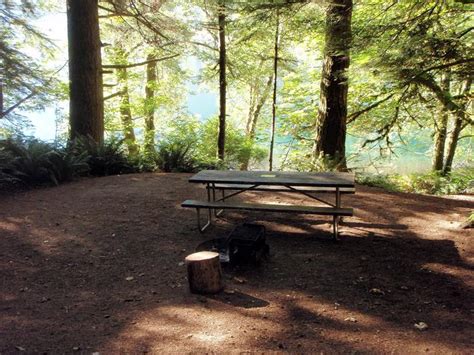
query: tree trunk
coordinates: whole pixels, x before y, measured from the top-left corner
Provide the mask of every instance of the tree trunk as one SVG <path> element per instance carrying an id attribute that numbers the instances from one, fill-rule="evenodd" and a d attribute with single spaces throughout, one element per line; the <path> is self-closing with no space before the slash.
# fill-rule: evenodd
<path id="1" fill-rule="evenodd" d="M 434 148 L 432 166 L 432 171 L 443 171 L 444 154 L 447 132 L 447 125 L 449 117 L 449 111 L 444 107 L 441 108 L 439 123 L 435 126 L 436 134 Z M 450 89 L 450 74 L 451 73 L 447 72 L 442 75 L 441 80 L 441 88 L 449 93 Z"/>
<path id="2" fill-rule="evenodd" d="M 257 99 L 259 87 L 259 82 L 260 81 L 256 80 L 254 82 L 249 85 L 250 90 L 249 91 L 249 107 L 245 131 L 247 136 L 249 135 L 253 118 L 253 114 L 257 103 Z"/>
<path id="3" fill-rule="evenodd" d="M 155 110 L 155 97 L 156 73 L 156 62 L 151 62 L 147 64 L 147 74 L 145 92 L 145 126 L 144 149 L 145 155 L 150 157 L 154 156 L 155 150 L 155 140 L 154 142 L 155 134 L 154 116 Z M 149 54 L 147 60 L 153 59 L 153 55 Z"/>
<path id="4" fill-rule="evenodd" d="M 120 97 L 120 103 L 119 107 L 121 118 L 123 132 L 126 144 L 130 155 L 135 155 L 138 153 L 138 149 L 135 136 L 131 110 L 129 92 L 127 80 L 128 80 L 128 76 L 127 69 L 123 68 L 118 68 L 116 72 L 121 94 Z"/>
<path id="5" fill-rule="evenodd" d="M 272 115 L 271 134 L 270 141 L 269 164 L 269 171 L 273 171 L 273 157 L 275 136 L 276 114 L 277 83 L 278 75 L 278 61 L 279 29 L 280 25 L 279 20 L 279 13 L 277 8 L 276 17 L 276 26 L 274 44 L 274 59 L 273 82 L 273 94 L 272 111 Z"/>
<path id="6" fill-rule="evenodd" d="M 352 7 L 352 0 L 332 0 L 328 7 L 326 15 L 325 46 L 320 95 L 320 103 L 316 127 L 315 143 L 313 151 L 314 159 L 318 159 L 322 155 L 327 156 L 340 161 L 343 170 L 345 166 L 345 149 L 348 83 L 347 71 L 350 63 L 351 29 Z"/>
<path id="7" fill-rule="evenodd" d="M 459 109 L 455 111 L 455 119 L 454 126 L 449 138 L 448 147 L 445 164 L 443 168 L 443 173 L 447 174 L 451 171 L 457 145 L 460 134 L 463 128 L 463 125 L 466 119 L 467 99 L 463 104 L 459 105 Z M 466 96 L 470 90 L 472 82 L 471 78 L 465 80 L 461 93 Z"/>
<path id="8" fill-rule="evenodd" d="M 219 38 L 219 83 L 220 105 L 218 136 L 218 159 L 222 161 L 225 156 L 225 140 L 226 118 L 226 55 L 225 32 L 225 22 L 226 18 L 225 13 L 225 0 L 220 0 L 219 5 L 218 16 Z"/>
<path id="9" fill-rule="evenodd" d="M 69 58 L 70 102 L 70 137 L 89 136 L 95 141 L 99 143 L 103 142 L 104 128 L 103 90 L 102 83 L 101 50 L 98 16 L 98 0 L 67 0 L 68 36 Z"/>
<path id="10" fill-rule="evenodd" d="M 259 85 L 254 86 L 256 87 L 251 87 L 251 104 L 249 110 L 249 114 L 246 126 L 246 134 L 247 138 L 253 141 L 255 138 L 256 127 L 260 113 L 267 99 L 271 89 L 273 80 L 273 72 L 269 77 L 262 94 L 259 93 Z M 248 170 L 250 156 L 244 158 L 240 167 L 241 170 Z"/>
<path id="11" fill-rule="evenodd" d="M 0 118 L 4 117 L 3 116 L 4 108 L 4 103 L 3 88 L 3 84 L 2 77 L 0 74 Z"/>
<path id="12" fill-rule="evenodd" d="M 273 81 L 273 72 L 269 77 L 264 89 L 263 93 L 259 96 L 258 100 L 255 106 L 247 126 L 248 126 L 247 135 L 249 138 L 254 139 L 255 137 L 256 127 L 260 113 L 267 99 L 271 89 Z M 260 94 L 257 91 L 256 95 Z"/>

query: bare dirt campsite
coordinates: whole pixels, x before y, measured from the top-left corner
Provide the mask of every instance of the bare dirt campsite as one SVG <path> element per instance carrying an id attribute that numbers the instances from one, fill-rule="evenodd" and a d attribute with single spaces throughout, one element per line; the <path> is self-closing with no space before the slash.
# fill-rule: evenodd
<path id="1" fill-rule="evenodd" d="M 31 190 L 1 197 L 0 212 L 0 316 L 0 353 L 142 353 L 211 352 L 222 353 L 247 351 L 305 353 L 472 353 L 473 349 L 473 285 L 474 248 L 472 229 L 459 229 L 459 225 L 474 207 L 473 196 L 437 197 L 403 193 L 390 193 L 378 188 L 356 186 L 357 193 L 344 198 L 354 209 L 354 217 L 346 218 L 341 227 L 342 242 L 331 240 L 331 225 L 328 217 L 271 213 L 244 213 L 228 211 L 203 235 L 197 231 L 195 211 L 179 207 L 183 199 L 204 197 L 206 189 L 187 182 L 190 174 L 147 173 L 79 180 L 56 187 Z M 224 268 L 225 291 L 213 296 L 198 296 L 189 292 L 183 260 L 202 241 L 227 234 L 233 226 L 244 221 L 256 222 L 266 227 L 271 256 L 258 267 Z M 299 197 L 279 192 L 268 196 L 268 202 L 284 203 Z M 258 197 L 248 193 L 250 201 Z"/>

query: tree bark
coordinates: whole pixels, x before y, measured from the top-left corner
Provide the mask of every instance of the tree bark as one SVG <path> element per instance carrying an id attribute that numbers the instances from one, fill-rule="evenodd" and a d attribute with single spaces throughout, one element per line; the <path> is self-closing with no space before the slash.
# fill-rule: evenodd
<path id="1" fill-rule="evenodd" d="M 447 132 L 447 125 L 449 117 L 449 111 L 445 107 L 441 107 L 440 118 L 438 122 L 435 126 L 436 131 L 434 148 L 432 166 L 432 171 L 443 171 L 444 154 Z M 449 71 L 448 71 L 442 75 L 440 85 L 443 90 L 449 92 L 450 90 L 450 82 L 451 76 Z"/>
<path id="2" fill-rule="evenodd" d="M 462 104 L 461 104 L 459 109 L 455 111 L 455 120 L 453 129 L 449 137 L 448 148 L 446 155 L 446 159 L 445 164 L 443 168 L 443 173 L 447 174 L 451 171 L 452 167 L 459 137 L 461 132 L 463 128 L 463 125 L 466 119 L 467 100 Z M 470 92 L 471 85 L 473 79 L 469 78 L 464 81 L 462 90 L 462 94 L 465 95 Z"/>
<path id="3" fill-rule="evenodd" d="M 104 128 L 103 90 L 102 83 L 101 50 L 98 16 L 98 0 L 67 0 L 68 36 L 69 68 L 70 92 L 70 137 L 89 136 L 95 141 L 99 143 L 103 142 Z"/>
<path id="4" fill-rule="evenodd" d="M 350 63 L 351 31 L 352 7 L 352 0 L 332 0 L 328 7 L 326 14 L 325 47 L 321 82 L 320 103 L 316 127 L 315 143 L 313 150 L 313 158 L 317 159 L 322 155 L 327 155 L 332 158 L 340 161 L 343 170 L 345 166 L 345 147 L 347 112 L 348 77 L 347 72 Z"/>
<path id="5" fill-rule="evenodd" d="M 225 32 L 225 22 L 226 18 L 225 11 L 225 0 L 220 0 L 219 4 L 218 15 L 219 39 L 219 84 L 220 106 L 218 136 L 218 140 L 217 144 L 218 148 L 218 159 L 222 161 L 225 156 L 225 140 L 226 118 L 226 55 Z"/>
<path id="6" fill-rule="evenodd" d="M 156 62 L 148 62 L 146 71 L 147 75 L 146 80 L 147 80 L 145 90 L 145 128 L 144 147 L 145 155 L 150 157 L 154 155 L 155 151 L 155 143 L 154 139 L 155 135 L 154 114 L 155 112 L 155 97 L 156 73 Z M 154 55 L 149 54 L 147 59 L 151 59 Z"/>
<path id="7" fill-rule="evenodd" d="M 277 8 L 276 17 L 276 26 L 274 44 L 274 57 L 273 80 L 273 92 L 272 113 L 271 134 L 270 141 L 269 164 L 269 171 L 273 171 L 273 160 L 274 146 L 275 136 L 276 114 L 276 108 L 277 90 L 278 68 L 279 30 L 280 25 L 279 18 L 279 13 Z"/>
<path id="8" fill-rule="evenodd" d="M 125 144 L 126 144 L 130 155 L 138 155 L 138 147 L 136 141 L 132 116 L 130 103 L 130 99 L 128 85 L 127 81 L 128 77 L 127 69 L 121 68 L 117 70 L 117 78 L 121 91 L 119 108 L 121 117 L 122 127 L 125 140 Z"/>

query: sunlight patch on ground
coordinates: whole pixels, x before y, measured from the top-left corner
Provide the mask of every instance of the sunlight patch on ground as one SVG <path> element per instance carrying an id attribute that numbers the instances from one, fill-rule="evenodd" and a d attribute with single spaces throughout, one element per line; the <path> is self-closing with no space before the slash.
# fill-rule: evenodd
<path id="1" fill-rule="evenodd" d="M 460 222 L 467 218 L 467 212 L 465 217 L 458 213 L 449 213 L 447 212 L 442 215 L 439 214 L 439 212 L 434 212 L 436 213 L 421 211 L 423 212 L 412 212 L 414 216 L 400 218 L 398 222 L 399 223 L 410 225 L 419 225 L 422 232 L 426 234 L 440 235 L 440 231 L 444 230 L 449 231 L 457 230 Z M 426 221 L 430 223 L 428 225 L 424 224 L 420 224 L 420 220 Z"/>
<path id="2" fill-rule="evenodd" d="M 407 321 L 406 325 L 402 325 L 385 320 L 380 317 L 374 315 L 370 315 L 365 312 L 359 312 L 350 307 L 345 307 L 337 303 L 330 303 L 324 300 L 304 299 L 296 303 L 300 310 L 312 315 L 319 320 L 315 327 L 312 325 L 312 329 L 320 339 L 321 342 L 329 342 L 347 344 L 347 347 L 353 350 L 365 352 L 370 351 L 383 351 L 384 347 L 383 340 L 388 338 L 395 333 L 400 340 L 407 339 L 407 344 L 406 353 L 417 353 L 421 348 L 430 349 L 435 352 L 440 353 L 454 351 L 450 344 L 435 338 L 432 338 L 430 332 L 422 333 L 414 327 L 414 322 Z M 380 342 L 377 348 L 367 348 L 367 345 L 374 341 Z M 319 311 L 314 309 L 319 307 Z"/>
<path id="3" fill-rule="evenodd" d="M 255 328 L 255 311 L 239 309 L 209 299 L 204 306 L 196 305 L 166 306 L 147 311 L 146 315 L 135 319 L 132 323 L 125 327 L 121 333 L 105 347 L 112 350 L 116 345 L 125 343 L 132 344 L 130 350 L 146 347 L 150 351 L 157 353 L 165 340 L 168 344 L 176 342 L 176 350 L 200 350 L 222 346 L 231 346 L 236 343 L 252 343 L 263 328 L 267 327 L 273 331 L 281 330 L 281 325 L 270 320 L 258 319 L 259 327 Z"/>
<path id="4" fill-rule="evenodd" d="M 4 221 L 5 222 L 0 222 L 0 229 L 2 229 L 2 230 L 14 233 L 15 232 L 19 232 L 20 230 L 19 224 L 17 222 L 13 223 Z"/>
<path id="5" fill-rule="evenodd" d="M 422 268 L 436 273 L 452 276 L 451 277 L 459 279 L 464 279 L 470 287 L 474 287 L 474 276 L 471 269 L 467 267 L 465 268 L 459 266 L 447 265 L 439 263 L 427 263 L 422 266 Z"/>
<path id="6" fill-rule="evenodd" d="M 456 215 L 451 217 L 451 216 L 444 220 L 439 220 L 437 223 L 438 227 L 447 230 L 451 231 L 455 230 L 459 230 L 460 227 L 459 227 L 462 222 L 459 221 L 463 218 L 458 215 Z M 467 219 L 467 215 L 466 213 L 465 219 Z"/>

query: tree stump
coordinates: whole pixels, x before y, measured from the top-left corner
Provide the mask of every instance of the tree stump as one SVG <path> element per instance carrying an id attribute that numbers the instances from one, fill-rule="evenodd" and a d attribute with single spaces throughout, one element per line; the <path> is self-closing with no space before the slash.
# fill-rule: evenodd
<path id="1" fill-rule="evenodd" d="M 185 259 L 190 290 L 192 293 L 205 294 L 211 294 L 220 292 L 223 289 L 222 274 L 219 257 L 219 254 L 215 252 L 205 251 L 189 254 Z"/>

